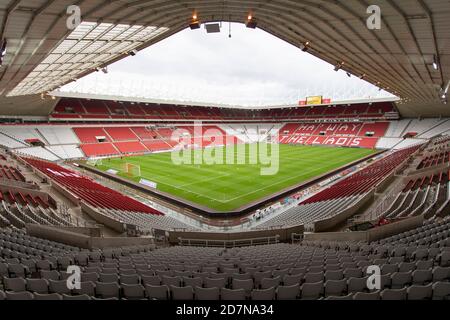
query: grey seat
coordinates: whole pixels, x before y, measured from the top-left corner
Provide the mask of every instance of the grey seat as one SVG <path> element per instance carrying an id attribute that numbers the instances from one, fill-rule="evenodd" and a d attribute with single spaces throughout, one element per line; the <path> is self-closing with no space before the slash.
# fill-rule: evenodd
<path id="1" fill-rule="evenodd" d="M 162 277 L 161 281 L 163 285 L 167 285 L 168 287 L 172 286 L 179 287 L 181 286 L 182 280 L 180 277 L 162 276 Z"/>
<path id="2" fill-rule="evenodd" d="M 133 275 L 137 275 L 137 271 L 133 268 L 134 269 L 120 269 L 120 272 L 119 270 L 120 277 L 125 276 Z"/>
<path id="3" fill-rule="evenodd" d="M 232 284 L 232 288 L 236 290 L 237 289 L 241 289 L 245 290 L 246 294 L 249 295 L 251 294 L 249 293 L 253 290 L 254 286 L 254 283 L 252 279 L 243 280 L 233 279 Z"/>
<path id="4" fill-rule="evenodd" d="M 60 279 L 60 275 L 58 271 L 54 270 L 42 270 L 40 271 L 41 275 L 41 278 L 48 280 L 55 280 L 55 281 Z"/>
<path id="5" fill-rule="evenodd" d="M 298 298 L 300 293 L 300 285 L 298 284 L 293 284 L 295 285 L 285 286 L 278 286 L 277 291 L 277 300 L 294 300 Z"/>
<path id="6" fill-rule="evenodd" d="M 120 282 L 119 281 L 119 275 L 116 273 L 100 273 L 98 282 L 111 283 L 115 282 L 116 283 Z"/>
<path id="7" fill-rule="evenodd" d="M 0 290 L 0 301 L 5 300 L 6 299 L 6 295 L 4 291 L 2 290 Z"/>
<path id="8" fill-rule="evenodd" d="M 49 280 L 49 291 L 50 293 L 67 294 L 71 294 L 71 289 L 68 288 L 66 280 L 59 280 L 57 281 L 53 280 Z"/>
<path id="9" fill-rule="evenodd" d="M 144 299 L 145 297 L 145 290 L 143 286 L 139 284 L 123 284 L 121 285 L 122 289 L 124 298 L 125 298 L 129 300 L 135 300 Z"/>
<path id="10" fill-rule="evenodd" d="M 13 292 L 7 291 L 5 292 L 6 296 L 6 300 L 33 300 L 34 297 L 32 293 L 26 291 L 20 292 Z"/>
<path id="11" fill-rule="evenodd" d="M 450 267 L 450 251 L 443 251 L 438 257 L 439 265 L 442 267 Z"/>
<path id="12" fill-rule="evenodd" d="M 407 290 L 407 300 L 430 300 L 432 297 L 432 292 L 433 290 L 431 282 L 430 284 L 422 286 L 418 285 L 414 285 L 410 286 Z"/>
<path id="13" fill-rule="evenodd" d="M 80 253 L 75 256 L 75 261 L 78 266 L 82 266 L 83 267 L 88 265 L 89 260 L 89 256 L 86 254 Z"/>
<path id="14" fill-rule="evenodd" d="M 119 298 L 120 288 L 117 282 L 113 282 L 109 283 L 101 282 L 97 281 L 95 285 L 96 285 L 96 295 L 101 298 L 105 299 L 106 298 Z"/>
<path id="15" fill-rule="evenodd" d="M 36 262 L 36 266 L 38 270 L 50 270 L 54 269 L 54 264 L 48 260 L 39 260 Z"/>
<path id="16" fill-rule="evenodd" d="M 294 268 L 290 269 L 289 274 L 292 275 L 300 275 L 298 274 L 302 275 L 306 273 L 307 272 L 307 268 L 305 267 L 301 267 L 297 268 Z"/>
<path id="17" fill-rule="evenodd" d="M 80 285 L 80 289 L 74 289 L 73 292 L 79 295 L 82 295 L 95 296 L 95 289 L 96 287 L 94 282 L 90 281 L 85 281 L 87 282 L 81 282 Z"/>
<path id="18" fill-rule="evenodd" d="M 280 276 L 282 278 L 287 275 L 289 274 L 289 268 L 285 269 L 279 270 L 275 270 L 272 272 L 272 276 L 274 277 L 276 277 Z"/>
<path id="19" fill-rule="evenodd" d="M 233 279 L 243 280 L 252 279 L 252 277 L 250 273 L 240 273 L 242 274 L 233 273 L 231 276 L 232 280 Z"/>
<path id="20" fill-rule="evenodd" d="M 433 260 L 421 260 L 423 261 L 418 261 L 416 264 L 416 270 L 431 270 L 433 268 L 434 262 Z"/>
<path id="21" fill-rule="evenodd" d="M 145 285 L 145 289 L 147 296 L 149 299 L 158 300 L 168 300 L 169 296 L 169 288 L 165 285 Z"/>
<path id="22" fill-rule="evenodd" d="M 26 279 L 26 283 L 27 291 L 43 294 L 47 294 L 49 291 L 49 284 L 47 280 L 43 279 Z"/>
<path id="23" fill-rule="evenodd" d="M 204 288 L 197 286 L 196 286 L 194 290 L 196 300 L 210 300 L 215 301 L 220 299 L 220 289 L 218 288 Z"/>
<path id="24" fill-rule="evenodd" d="M 161 278 L 158 276 L 142 276 L 141 279 L 143 284 L 146 285 L 158 286 L 161 285 Z"/>
<path id="25" fill-rule="evenodd" d="M 265 301 L 274 300 L 275 298 L 275 291 L 276 291 L 275 287 L 272 287 L 270 288 L 258 290 L 252 290 L 251 295 L 251 300 L 261 301 Z"/>
<path id="26" fill-rule="evenodd" d="M 286 286 L 299 285 L 302 283 L 303 277 L 305 275 L 301 274 L 298 274 L 294 275 L 286 275 L 283 279 L 283 284 Z"/>
<path id="27" fill-rule="evenodd" d="M 325 279 L 326 281 L 331 280 L 339 280 L 343 279 L 343 272 L 340 270 L 336 270 L 332 271 L 326 271 L 325 274 Z"/>
<path id="28" fill-rule="evenodd" d="M 405 288 L 401 288 L 403 289 L 384 289 L 380 294 L 382 300 L 406 300 L 407 296 L 407 289 Z"/>
<path id="29" fill-rule="evenodd" d="M 417 270 L 412 273 L 412 283 L 416 285 L 424 285 L 429 283 L 432 281 L 433 275 L 431 270 Z"/>
<path id="30" fill-rule="evenodd" d="M 63 300 L 91 300 L 91 298 L 90 296 L 85 294 L 81 295 L 72 296 L 70 295 L 62 294 Z"/>
<path id="31" fill-rule="evenodd" d="M 16 277 L 21 277 L 26 278 L 30 273 L 28 267 L 25 266 L 21 264 L 15 263 L 13 264 L 9 264 L 8 266 L 8 270 L 10 275 L 14 275 Z"/>
<path id="32" fill-rule="evenodd" d="M 325 282 L 324 291 L 324 295 L 327 296 L 339 296 L 343 295 L 343 293 L 347 291 L 347 281 L 346 279 L 343 279 L 339 280 L 328 280 Z"/>
<path id="33" fill-rule="evenodd" d="M 363 275 L 362 270 L 358 268 L 349 268 L 344 270 L 344 274 L 345 278 L 349 279 L 352 278 L 361 278 Z"/>
<path id="34" fill-rule="evenodd" d="M 99 276 L 98 274 L 94 272 L 89 272 L 91 273 L 82 273 L 81 276 L 81 280 L 82 282 L 86 282 L 90 281 L 93 282 L 97 282 L 99 278 Z"/>
<path id="35" fill-rule="evenodd" d="M 433 284 L 433 292 L 432 299 L 435 300 L 450 300 L 450 282 L 437 282 Z"/>
<path id="36" fill-rule="evenodd" d="M 380 300 L 380 292 L 378 291 L 376 291 L 371 293 L 363 292 L 358 292 L 353 295 L 353 300 Z"/>
<path id="37" fill-rule="evenodd" d="M 120 278 L 120 282 L 123 286 L 124 284 L 129 285 L 136 285 L 140 284 L 141 279 L 140 279 L 139 275 L 135 274 L 127 275 L 122 275 L 121 273 Z"/>
<path id="38" fill-rule="evenodd" d="M 274 278 L 266 278 L 262 279 L 260 284 L 260 288 L 263 289 L 275 288 L 279 286 L 281 282 L 281 278 L 282 277 L 278 276 Z"/>
<path id="39" fill-rule="evenodd" d="M 448 267 L 442 267 L 438 266 L 434 268 L 432 272 L 433 276 L 433 282 L 442 281 L 444 281 L 450 278 L 450 268 Z"/>
<path id="40" fill-rule="evenodd" d="M 324 284 L 323 281 L 319 281 L 314 283 L 308 283 L 310 282 L 304 283 L 301 287 L 301 299 L 304 300 L 314 300 L 318 299 L 322 296 Z"/>
<path id="41" fill-rule="evenodd" d="M 61 300 L 63 299 L 61 295 L 57 294 L 58 293 L 46 294 L 34 293 L 34 300 Z"/>
<path id="42" fill-rule="evenodd" d="M 221 300 L 245 300 L 246 298 L 246 293 L 244 289 L 233 289 L 221 288 L 220 292 L 221 294 Z"/>
<path id="43" fill-rule="evenodd" d="M 254 274 L 255 286 L 259 286 L 262 280 L 263 279 L 267 278 L 271 278 L 272 274 L 272 271 L 268 270 L 269 271 L 261 271 L 257 272 Z"/>
<path id="44" fill-rule="evenodd" d="M 0 263 L 0 279 L 4 278 L 2 277 L 7 277 L 9 276 L 8 267 L 7 263 L 1 262 Z"/>
<path id="45" fill-rule="evenodd" d="M 23 259 L 21 263 L 27 267 L 30 273 L 34 273 L 37 272 L 36 261 L 33 259 Z"/>
<path id="46" fill-rule="evenodd" d="M 194 291 L 192 287 L 191 286 L 181 287 L 171 285 L 170 288 L 171 293 L 173 301 L 174 300 L 194 300 Z"/>
<path id="47" fill-rule="evenodd" d="M 201 287 L 203 286 L 203 282 L 202 278 L 198 277 L 193 278 L 187 277 L 183 277 L 183 279 L 182 280 L 185 286 L 190 286 L 194 288 L 197 287 Z"/>
<path id="48" fill-rule="evenodd" d="M 323 262 L 320 262 L 319 265 L 315 266 L 311 266 L 309 267 L 307 272 L 310 273 L 316 273 L 323 272 L 324 268 L 323 266 Z"/>
<path id="49" fill-rule="evenodd" d="M 399 272 L 403 272 L 414 271 L 416 268 L 416 263 L 412 262 L 403 262 L 399 264 L 399 268 L 398 270 Z"/>
<path id="50" fill-rule="evenodd" d="M 220 288 L 225 288 L 227 283 L 227 280 L 224 278 L 220 278 L 214 279 L 207 277 L 204 282 L 204 286 L 207 288 L 211 288 L 215 287 Z"/>
<path id="51" fill-rule="evenodd" d="M 324 274 L 323 272 L 313 273 L 309 273 L 309 272 L 305 274 L 304 278 L 304 282 L 307 283 L 316 283 L 322 281 L 323 283 L 324 278 Z"/>
<path id="52" fill-rule="evenodd" d="M 22 278 L 4 278 L 4 284 L 5 288 L 7 291 L 16 292 L 21 292 L 26 291 L 26 280 Z"/>
<path id="53" fill-rule="evenodd" d="M 61 270 L 65 270 L 69 267 L 67 266 L 73 265 L 73 259 L 71 257 L 63 256 L 65 257 L 60 257 L 57 259 L 57 263 L 60 269 Z"/>
<path id="54" fill-rule="evenodd" d="M 385 275 L 386 274 L 393 274 L 397 272 L 398 271 L 398 267 L 397 264 L 384 264 L 381 268 L 381 274 Z"/>
<path id="55" fill-rule="evenodd" d="M 394 289 L 400 289 L 412 283 L 412 272 L 397 272 L 391 275 L 391 288 Z"/>
<path id="56" fill-rule="evenodd" d="M 412 255 L 412 259 L 415 260 L 423 260 L 427 258 L 428 258 L 428 249 L 417 249 Z"/>

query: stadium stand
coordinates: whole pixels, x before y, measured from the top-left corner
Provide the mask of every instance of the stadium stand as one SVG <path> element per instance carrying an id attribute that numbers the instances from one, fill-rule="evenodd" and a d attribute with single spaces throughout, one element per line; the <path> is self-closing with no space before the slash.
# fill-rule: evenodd
<path id="1" fill-rule="evenodd" d="M 356 300 L 373 298 L 379 300 L 443 300 L 450 296 L 448 281 L 450 277 L 449 234 L 450 222 L 446 220 L 426 224 L 421 227 L 371 243 L 360 243 L 303 241 L 300 245 L 280 244 L 228 249 L 180 246 L 157 249 L 151 246 L 140 246 L 90 251 L 29 236 L 19 231 L 0 230 L 0 240 L 5 248 L 1 253 L 0 269 L 4 278 L 5 298 L 38 299 L 38 294 L 57 299 L 92 299 L 96 298 L 135 299 L 202 299 L 206 293 L 216 292 L 213 297 L 224 300 L 231 296 L 235 299 L 258 299 L 263 293 L 267 300 L 299 299 L 304 300 L 346 298 Z M 81 289 L 71 290 L 64 286 L 66 266 L 74 262 L 83 268 Z M 371 265 L 380 265 L 382 272 L 382 288 L 378 290 L 369 290 L 366 285 L 367 279 L 366 268 Z"/>
<path id="2" fill-rule="evenodd" d="M 23 158 L 26 162 L 43 173 L 69 191 L 81 199 L 94 207 L 113 209 L 159 215 L 161 213 L 131 198 L 125 196 L 120 193 L 97 183 L 86 177 L 82 176 L 75 172 L 62 167 L 56 164 L 40 160 L 28 158 Z"/>
<path id="3" fill-rule="evenodd" d="M 296 225 L 309 224 L 335 216 L 358 203 L 368 193 L 373 190 L 385 180 L 390 175 L 404 165 L 404 163 L 418 150 L 418 146 L 393 152 L 381 159 L 337 182 L 331 186 L 320 191 L 302 202 L 297 206 L 290 209 L 276 216 L 270 218 L 256 227 L 259 228 L 268 228 L 276 226 L 292 226 Z"/>
<path id="4" fill-rule="evenodd" d="M 103 1 L 51 1 L 11 0 L 0 3 L 0 300 L 176 300 L 221 300 L 264 301 L 288 300 L 450 300 L 450 137 L 448 33 L 449 0 L 383 1 L 367 9 L 367 1 L 231 1 Z M 103 92 L 103 83 L 82 89 L 80 78 L 88 74 L 106 76 L 109 66 L 187 28 L 193 10 L 203 25 L 219 19 L 246 22 L 247 27 L 257 27 L 330 64 L 328 71 L 347 80 L 368 82 L 356 90 L 344 88 L 346 83 L 317 83 L 312 76 L 298 92 L 326 84 L 327 92 L 315 92 L 312 98 L 286 92 L 278 105 L 252 107 L 222 104 L 219 94 L 203 104 L 175 95 L 168 96 L 160 81 L 155 82 L 159 90 L 132 90 L 135 97 L 126 97 L 122 85 Z M 208 148 L 194 154 L 194 160 L 216 152 L 215 146 L 259 143 L 280 145 L 280 180 L 263 175 L 262 164 L 214 165 L 188 164 L 176 171 L 167 160 L 173 151 Z M 68 266 L 81 268 L 81 288 L 68 287 Z M 378 14 L 370 15 L 373 7 L 383 12 L 382 32 L 368 31 L 371 18 L 378 20 Z M 51 309 L 14 307 L 13 315 L 41 310 L 45 317 L 56 312 Z M 371 289 L 369 277 L 379 266 L 379 287 Z M 76 20 L 80 12 L 82 20 L 73 28 L 64 22 L 66 13 Z M 265 79 L 261 73 L 259 82 L 275 90 L 278 79 Z M 393 315 L 389 309 L 366 309 L 380 317 Z M 410 317 L 406 313 L 422 303 L 399 308 L 402 318 Z M 440 316 L 435 305 L 424 309 L 428 316 Z M 265 100 L 272 90 L 262 91 L 251 99 Z M 336 101 L 336 97 L 352 98 L 356 95 L 365 96 L 364 100 Z M 284 318 L 307 314 L 301 306 Z M 251 69 L 228 58 L 242 73 Z M 343 314 L 361 316 L 357 311 L 346 306 Z M 283 61 L 275 52 L 267 61 Z M 7 319 L 8 313 L 2 303 L 0 314 Z M 314 305 L 314 315 L 323 312 Z M 171 155 L 191 155 L 187 151 Z M 210 74 L 220 74 L 216 67 Z M 237 89 L 233 98 L 242 95 Z"/>
<path id="5" fill-rule="evenodd" d="M 172 105 L 135 103 L 131 104 L 127 102 L 119 103 L 115 103 L 108 101 L 98 100 L 74 99 L 62 98 L 51 115 L 52 118 L 59 119 L 81 118 L 102 119 L 127 118 L 156 120 L 161 119 L 178 120 L 182 119 L 189 120 L 246 120 L 250 119 L 257 120 L 294 120 L 317 119 L 324 118 L 330 116 L 346 118 L 364 118 L 383 119 L 388 112 L 396 112 L 395 107 L 390 103 L 379 103 L 358 105 L 349 105 L 305 107 L 296 108 L 296 109 L 249 110 L 218 108 L 213 107 L 209 108 L 202 108 L 194 106 L 186 106 L 180 107 Z M 113 103 L 115 110 L 121 110 L 119 117 L 113 115 L 107 105 Z M 73 107 L 65 107 L 69 105 Z"/>

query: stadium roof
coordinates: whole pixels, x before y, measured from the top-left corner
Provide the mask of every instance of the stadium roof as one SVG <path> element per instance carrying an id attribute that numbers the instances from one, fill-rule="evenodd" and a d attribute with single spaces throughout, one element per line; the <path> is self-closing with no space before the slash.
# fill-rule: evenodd
<path id="1" fill-rule="evenodd" d="M 141 50 L 186 28 L 192 19 L 192 13 L 196 12 L 201 22 L 220 21 L 245 22 L 249 13 L 257 20 L 258 27 L 298 47 L 309 41 L 309 52 L 334 65 L 344 62 L 343 69 L 380 87 L 408 101 L 398 106 L 402 114 L 408 116 L 450 115 L 450 108 L 440 102 L 439 90 L 450 78 L 450 3 L 446 0 L 382 0 L 374 2 L 380 6 L 383 22 L 380 30 L 369 30 L 366 25 L 368 2 L 361 0 L 307 0 L 303 1 L 275 0 L 254 0 L 250 1 L 224 0 L 183 1 L 179 0 L 160 1 L 124 0 L 117 1 L 103 0 L 81 0 L 75 1 L 57 0 L 8 0 L 0 2 L 0 39 L 7 41 L 6 52 L 0 72 L 0 101 L 2 114 L 48 113 L 53 103 L 40 101 L 38 94 L 58 87 L 125 57 L 134 49 Z M 74 30 L 67 28 L 67 8 L 71 5 L 78 5 L 81 9 L 83 23 Z M 440 64 L 439 71 L 432 68 L 433 60 Z M 6 97 L 33 93 L 25 99 L 18 97 Z"/>

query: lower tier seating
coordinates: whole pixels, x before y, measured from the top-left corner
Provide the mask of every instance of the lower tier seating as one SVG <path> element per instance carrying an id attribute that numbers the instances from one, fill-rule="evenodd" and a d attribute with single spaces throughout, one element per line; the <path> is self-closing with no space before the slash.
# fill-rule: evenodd
<path id="1" fill-rule="evenodd" d="M 135 200 L 109 188 L 105 187 L 86 177 L 82 176 L 75 172 L 67 169 L 56 164 L 35 159 L 23 158 L 26 162 L 43 173 L 69 191 L 87 203 L 94 207 L 144 213 L 151 214 L 162 215 L 161 213 Z"/>
<path id="2" fill-rule="evenodd" d="M 317 300 L 448 300 L 450 296 L 450 220 L 426 224 L 416 229 L 371 243 L 354 243 L 326 241 L 302 241 L 301 245 L 285 244 L 265 245 L 239 248 L 175 247 L 156 249 L 150 246 L 139 246 L 89 251 L 29 236 L 22 232 L 0 229 L 0 275 L 3 280 L 3 288 L 0 292 L 0 299 L 15 300 L 81 300 L 102 299 L 213 300 Z M 66 284 L 67 275 L 66 270 L 69 265 L 77 265 L 82 268 L 81 289 L 69 289 Z M 372 290 L 367 287 L 367 266 L 377 266 L 381 269 L 380 288 Z"/>

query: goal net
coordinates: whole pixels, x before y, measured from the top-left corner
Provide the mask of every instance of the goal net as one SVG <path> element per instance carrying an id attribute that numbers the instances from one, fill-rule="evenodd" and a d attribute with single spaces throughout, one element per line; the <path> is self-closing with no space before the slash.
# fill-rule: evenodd
<path id="1" fill-rule="evenodd" d="M 96 166 L 101 165 L 103 164 L 102 159 L 91 159 L 87 161 L 87 163 L 88 165 L 96 167 Z"/>
<path id="2" fill-rule="evenodd" d="M 124 166 L 124 172 L 128 175 L 132 177 L 140 177 L 141 175 L 141 170 L 140 165 L 138 165 L 130 163 L 125 163 Z"/>

